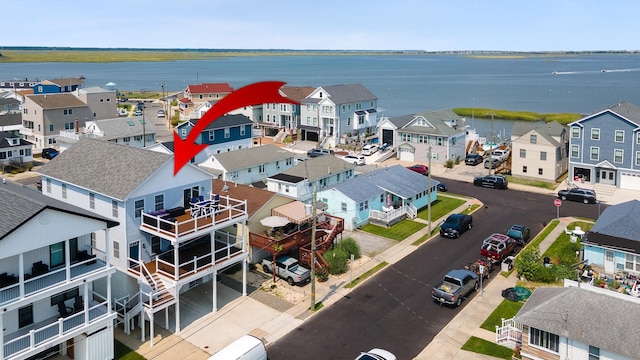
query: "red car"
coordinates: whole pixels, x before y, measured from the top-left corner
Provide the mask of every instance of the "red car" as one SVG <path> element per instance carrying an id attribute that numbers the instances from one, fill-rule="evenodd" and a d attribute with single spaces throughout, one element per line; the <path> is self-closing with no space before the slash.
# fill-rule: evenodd
<path id="1" fill-rule="evenodd" d="M 407 167 L 407 169 L 408 169 L 426 176 L 429 174 L 429 170 L 427 166 L 419 164 L 418 164 Z"/>

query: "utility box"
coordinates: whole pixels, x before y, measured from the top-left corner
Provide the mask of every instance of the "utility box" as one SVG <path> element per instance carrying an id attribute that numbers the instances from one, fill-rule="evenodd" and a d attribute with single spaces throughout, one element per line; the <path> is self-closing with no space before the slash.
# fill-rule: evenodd
<path id="1" fill-rule="evenodd" d="M 508 256 L 501 264 L 501 270 L 502 272 L 506 272 L 510 271 L 513 267 L 514 262 L 515 258 L 512 256 Z"/>

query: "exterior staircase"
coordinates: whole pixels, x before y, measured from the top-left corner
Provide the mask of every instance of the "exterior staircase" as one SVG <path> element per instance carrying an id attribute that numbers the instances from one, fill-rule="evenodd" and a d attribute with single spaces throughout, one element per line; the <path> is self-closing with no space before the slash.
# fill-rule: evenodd
<path id="1" fill-rule="evenodd" d="M 391 158 L 396 156 L 397 152 L 397 150 L 395 149 L 390 149 L 376 160 L 375 159 L 375 163 L 380 163 L 385 161 Z"/>

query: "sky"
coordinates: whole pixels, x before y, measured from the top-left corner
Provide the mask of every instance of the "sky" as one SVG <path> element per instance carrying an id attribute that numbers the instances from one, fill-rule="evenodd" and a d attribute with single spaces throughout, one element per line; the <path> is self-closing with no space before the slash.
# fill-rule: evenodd
<path id="1" fill-rule="evenodd" d="M 123 48 L 263 49 L 326 50 L 414 50 L 437 51 L 490 50 L 501 51 L 559 51 L 640 50 L 638 31 L 640 1 L 630 0 L 406 0 L 327 0 L 321 1 L 269 0 L 122 0 L 100 1 L 74 0 L 32 0 L 3 2 L 3 33 L 0 46 L 33 46 Z"/>

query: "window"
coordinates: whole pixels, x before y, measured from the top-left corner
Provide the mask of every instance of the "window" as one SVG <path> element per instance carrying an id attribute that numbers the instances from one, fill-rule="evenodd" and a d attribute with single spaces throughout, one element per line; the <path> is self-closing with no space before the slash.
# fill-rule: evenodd
<path id="1" fill-rule="evenodd" d="M 157 195 L 154 197 L 154 201 L 155 207 L 154 205 L 155 212 L 164 208 L 164 195 L 160 194 L 161 195 Z"/>
<path id="2" fill-rule="evenodd" d="M 606 250 L 605 253 L 605 257 L 607 262 L 613 262 L 614 260 L 614 252 L 610 250 Z"/>
<path id="3" fill-rule="evenodd" d="M 526 149 L 520 149 L 520 158 L 526 158 Z"/>
<path id="4" fill-rule="evenodd" d="M 597 147 L 591 147 L 590 150 L 590 160 L 595 160 L 595 161 L 599 160 L 599 148 Z"/>
<path id="5" fill-rule="evenodd" d="M 639 166 L 640 166 L 640 152 L 636 152 L 636 157 L 635 164 Z"/>
<path id="6" fill-rule="evenodd" d="M 615 133 L 615 142 L 624 142 L 624 131 L 622 130 L 616 130 Z"/>
<path id="7" fill-rule="evenodd" d="M 347 210 L 347 203 L 345 202 L 341 202 L 341 210 L 342 212 L 346 212 Z"/>
<path id="8" fill-rule="evenodd" d="M 264 173 L 265 171 L 265 166 L 262 164 L 258 166 L 258 169 L 259 173 Z"/>
<path id="9" fill-rule="evenodd" d="M 55 129 L 54 124 L 50 124 L 49 127 L 49 132 L 54 132 Z"/>
<path id="10" fill-rule="evenodd" d="M 359 115 L 358 118 L 358 123 L 360 124 L 364 124 L 364 115 Z"/>
<path id="11" fill-rule="evenodd" d="M 543 170 L 544 169 L 540 168 L 538 170 L 538 175 L 542 176 L 543 174 Z"/>
<path id="12" fill-rule="evenodd" d="M 444 138 L 442 137 L 437 137 L 436 140 L 436 145 L 439 146 L 443 146 L 444 144 Z"/>
<path id="13" fill-rule="evenodd" d="M 144 209 L 144 200 L 142 199 L 138 200 L 137 199 L 134 203 L 134 217 L 136 218 L 140 218 L 141 216 L 141 214 Z"/>
<path id="14" fill-rule="evenodd" d="M 209 131 L 208 134 L 209 141 L 213 141 L 214 139 L 214 131 L 212 130 L 213 131 Z"/>
<path id="15" fill-rule="evenodd" d="M 530 344 L 533 345 L 545 348 L 549 350 L 557 353 L 559 350 L 559 336 L 554 334 L 549 333 L 535 328 L 530 328 L 529 330 L 530 334 L 529 339 Z"/>
<path id="16" fill-rule="evenodd" d="M 576 158 L 579 157 L 579 145 L 572 145 L 571 148 L 571 156 L 572 158 Z"/>
<path id="17" fill-rule="evenodd" d="M 640 144 L 640 132 L 636 133 L 636 143 L 639 144 Z M 32 125 L 31 129 L 33 127 Z"/>
<path id="18" fill-rule="evenodd" d="M 61 183 L 62 191 L 62 197 L 63 199 L 67 199 L 67 185 L 63 183 L 62 185 Z"/>
<path id="19" fill-rule="evenodd" d="M 571 137 L 574 138 L 579 138 L 580 136 L 580 128 L 576 126 L 575 126 L 571 128 Z"/>
<path id="20" fill-rule="evenodd" d="M 115 241 L 113 243 L 113 256 L 115 259 L 119 259 L 120 251 L 120 247 L 119 242 Z"/>
<path id="21" fill-rule="evenodd" d="M 50 267 L 53 268 L 65 264 L 65 242 L 60 242 L 55 244 L 50 245 Z"/>
<path id="22" fill-rule="evenodd" d="M 591 140 L 599 140 L 600 138 L 600 129 L 596 128 L 592 129 L 591 130 Z"/>
<path id="23" fill-rule="evenodd" d="M 46 189 L 47 193 L 51 193 L 51 181 L 48 177 L 45 182 L 46 182 Z"/>
<path id="24" fill-rule="evenodd" d="M 617 163 L 622 163 L 623 161 L 623 150 L 621 149 L 615 149 L 614 152 L 614 162 Z"/>
<path id="25" fill-rule="evenodd" d="M 401 133 L 401 140 L 404 142 L 411 142 L 411 134 L 405 133 Z"/>
<path id="26" fill-rule="evenodd" d="M 20 328 L 33 324 L 33 305 L 31 304 L 24 307 L 20 308 L 18 313 L 19 317 L 19 328 Z"/>
<path id="27" fill-rule="evenodd" d="M 90 235 L 90 239 L 91 245 L 92 248 L 96 248 L 97 246 L 96 234 L 92 232 Z"/>
<path id="28" fill-rule="evenodd" d="M 240 135 L 243 136 L 245 135 L 245 130 L 246 132 L 245 126 L 241 126 L 240 129 Z"/>
<path id="29" fill-rule="evenodd" d="M 351 119 L 349 116 L 347 119 L 347 126 L 350 126 L 351 124 Z"/>
<path id="30" fill-rule="evenodd" d="M 95 194 L 93 193 L 89 193 L 89 206 L 91 209 L 95 209 Z"/>
<path id="31" fill-rule="evenodd" d="M 130 137 L 124 137 L 123 140 L 124 143 L 129 143 L 130 141 Z"/>
<path id="32" fill-rule="evenodd" d="M 116 200 L 112 200 L 112 216 L 117 218 L 118 216 L 118 204 Z"/>
<path id="33" fill-rule="evenodd" d="M 364 200 L 366 201 L 360 203 L 359 206 L 360 211 L 362 211 L 366 209 L 368 209 L 368 200 Z"/>
<path id="34" fill-rule="evenodd" d="M 187 130 L 183 128 L 182 130 L 181 128 L 181 136 L 187 136 Z"/>
<path id="35" fill-rule="evenodd" d="M 547 152 L 542 151 L 541 153 L 540 151 L 540 160 L 542 161 L 546 161 L 547 159 Z"/>
<path id="36" fill-rule="evenodd" d="M 537 142 L 537 135 L 533 134 L 531 135 L 530 136 L 530 143 L 532 144 L 536 144 Z"/>
<path id="37" fill-rule="evenodd" d="M 589 345 L 589 360 L 599 360 L 600 358 L 600 349 L 597 347 Z"/>
<path id="38" fill-rule="evenodd" d="M 429 143 L 429 139 L 428 135 L 418 135 L 418 143 L 428 144 Z"/>
<path id="39" fill-rule="evenodd" d="M 523 173 L 527 173 L 527 166 L 523 166 L 522 171 Z"/>

